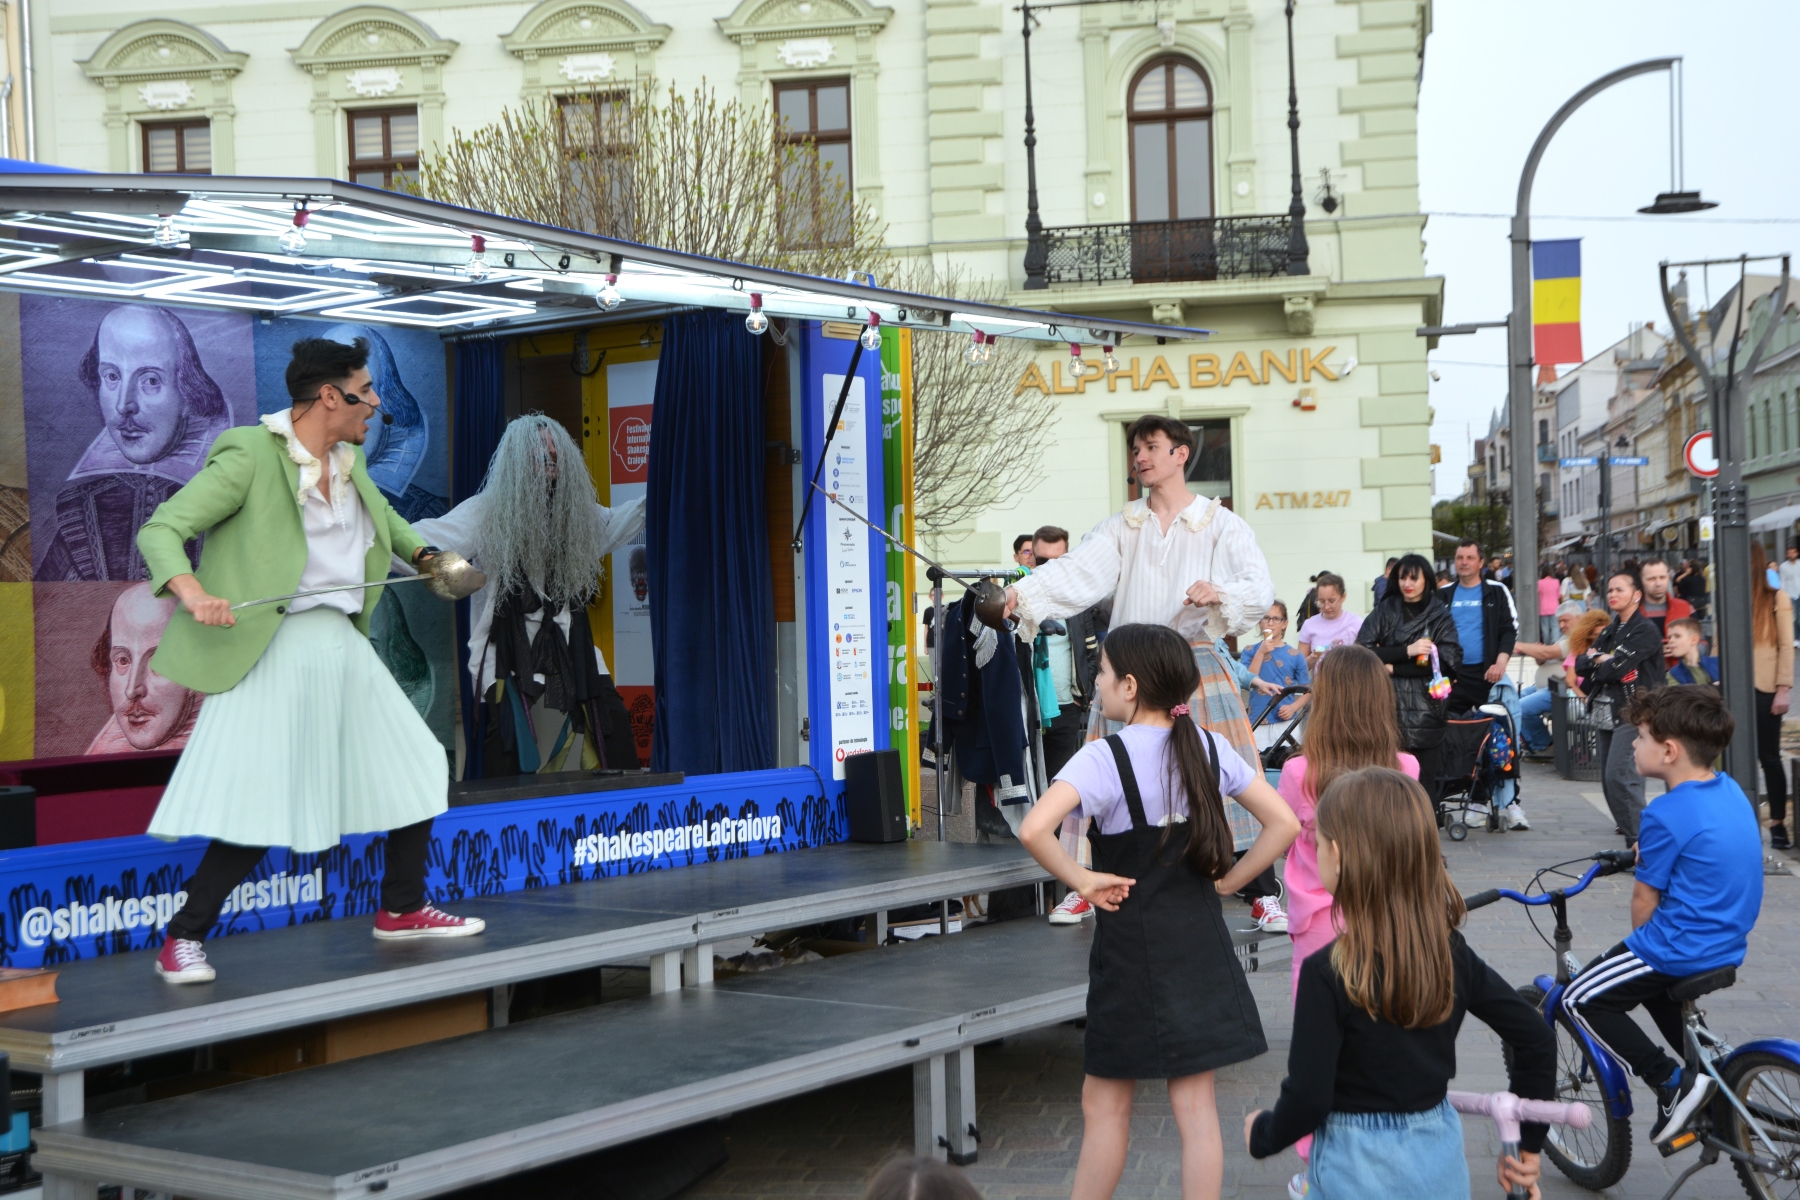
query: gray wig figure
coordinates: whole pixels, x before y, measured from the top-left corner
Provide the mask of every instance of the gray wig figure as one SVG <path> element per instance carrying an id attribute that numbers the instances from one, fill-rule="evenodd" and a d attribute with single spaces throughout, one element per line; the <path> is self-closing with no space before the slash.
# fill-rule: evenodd
<path id="1" fill-rule="evenodd" d="M 553 610 L 588 604 L 599 586 L 599 565 L 595 552 L 603 533 L 595 490 L 580 449 L 558 421 L 533 412 L 510 422 L 491 460 L 481 494 L 484 498 L 476 557 L 498 597 L 529 587 Z"/>

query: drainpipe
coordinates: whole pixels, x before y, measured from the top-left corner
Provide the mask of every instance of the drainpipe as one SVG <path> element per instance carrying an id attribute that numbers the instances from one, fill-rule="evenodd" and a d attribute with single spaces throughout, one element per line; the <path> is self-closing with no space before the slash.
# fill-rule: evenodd
<path id="1" fill-rule="evenodd" d="M 21 55 L 23 79 L 23 117 L 25 140 L 25 157 L 32 162 L 37 160 L 35 117 L 31 5 L 30 0 L 18 0 L 19 21 L 21 32 Z"/>
<path id="2" fill-rule="evenodd" d="M 0 157 L 13 157 L 10 118 L 7 110 L 14 83 L 14 76 L 9 72 L 0 84 Z"/>

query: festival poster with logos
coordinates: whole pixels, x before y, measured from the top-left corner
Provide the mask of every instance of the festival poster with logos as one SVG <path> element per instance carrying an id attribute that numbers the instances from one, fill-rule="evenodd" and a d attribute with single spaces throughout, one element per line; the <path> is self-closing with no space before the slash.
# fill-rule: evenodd
<path id="1" fill-rule="evenodd" d="M 912 330 L 882 327 L 882 431 L 885 528 L 889 534 L 911 545 L 913 540 L 912 487 Z M 919 761 L 919 732 L 910 657 L 915 563 L 912 556 L 890 542 L 886 546 L 887 583 L 886 592 L 887 645 L 890 745 L 902 748 L 903 763 Z M 917 771 L 902 770 L 902 781 L 911 821 L 920 823 Z"/>
<path id="2" fill-rule="evenodd" d="M 634 541 L 611 555 L 607 570 L 612 581 L 613 653 L 609 663 L 616 686 L 628 710 L 640 760 L 649 762 L 654 724 L 654 674 L 648 592 L 649 580 L 644 532 L 640 531 Z M 658 361 L 650 360 L 607 365 L 610 505 L 617 508 L 646 496 L 653 399 Z"/>
<path id="3" fill-rule="evenodd" d="M 854 512 L 835 504 L 827 505 L 824 516 L 826 577 L 829 632 L 827 669 L 832 720 L 831 740 L 833 779 L 843 780 L 845 757 L 876 749 L 874 681 L 876 669 L 886 669 L 875 662 L 870 585 L 871 533 L 855 514 L 869 512 L 865 379 L 859 375 L 851 379 L 848 396 L 827 456 L 824 487 Z M 824 374 L 822 424 L 829 422 L 845 377 L 841 374 Z"/>

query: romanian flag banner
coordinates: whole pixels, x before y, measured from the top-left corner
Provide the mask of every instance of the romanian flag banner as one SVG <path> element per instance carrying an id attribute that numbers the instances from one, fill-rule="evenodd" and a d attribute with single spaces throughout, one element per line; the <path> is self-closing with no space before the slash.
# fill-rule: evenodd
<path id="1" fill-rule="evenodd" d="M 1580 238 L 1534 242 L 1531 248 L 1533 284 L 1532 310 L 1533 332 L 1533 358 L 1539 364 L 1572 364 L 1583 362 L 1580 327 Z"/>

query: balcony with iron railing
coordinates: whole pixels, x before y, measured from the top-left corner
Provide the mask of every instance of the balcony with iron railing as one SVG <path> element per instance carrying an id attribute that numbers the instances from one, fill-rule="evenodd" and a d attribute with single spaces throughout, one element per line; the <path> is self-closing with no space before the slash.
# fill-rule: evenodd
<path id="1" fill-rule="evenodd" d="M 1044 279 L 1048 285 L 1132 283 L 1147 284 L 1234 279 L 1271 278 L 1287 274 L 1290 257 L 1290 216 L 1272 215 L 1133 222 L 1048 228 L 1042 232 L 1048 253 Z"/>

